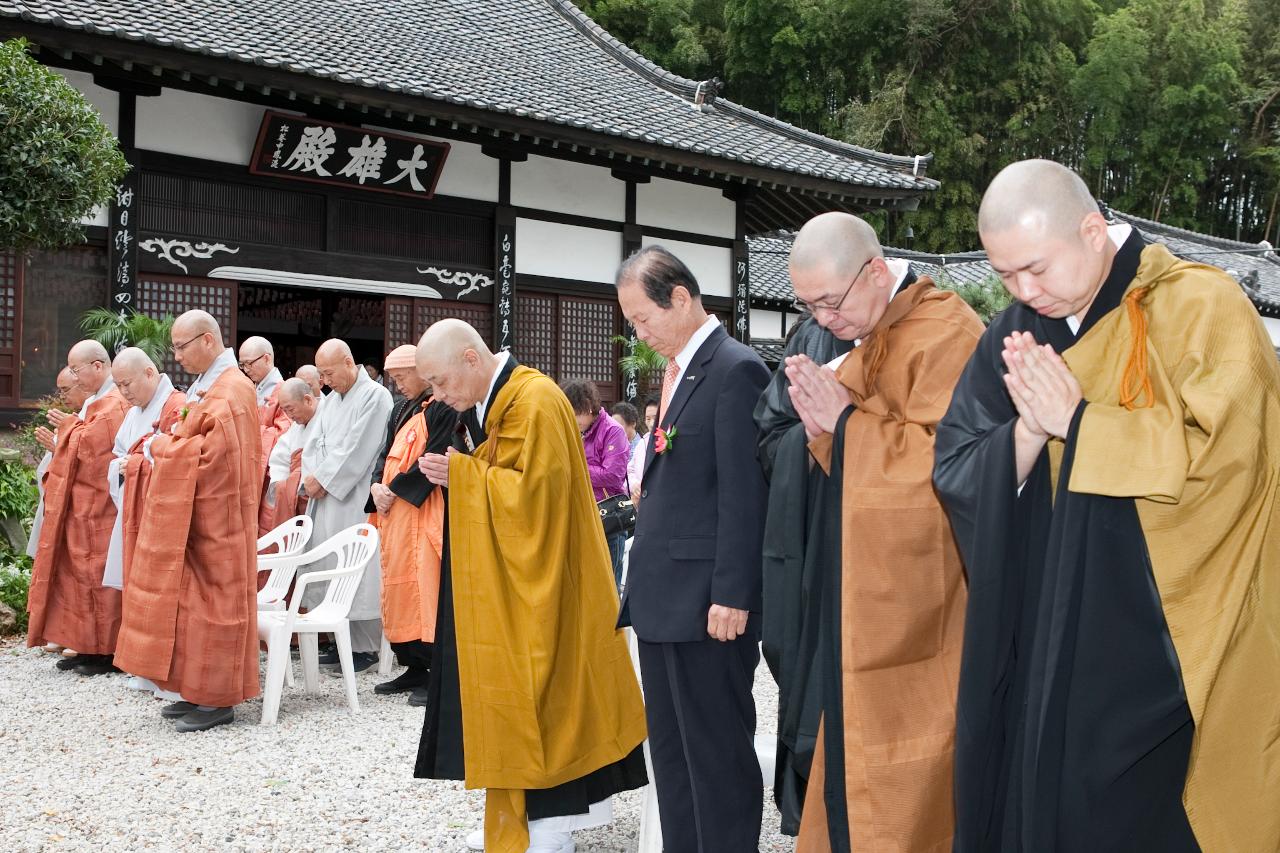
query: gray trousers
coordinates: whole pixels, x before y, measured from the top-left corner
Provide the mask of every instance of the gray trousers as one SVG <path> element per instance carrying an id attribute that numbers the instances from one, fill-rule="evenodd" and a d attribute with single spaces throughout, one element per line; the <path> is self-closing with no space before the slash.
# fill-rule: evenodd
<path id="1" fill-rule="evenodd" d="M 382 620 L 378 619 L 354 621 L 349 622 L 352 647 L 353 652 L 377 653 L 380 649 L 382 637 Z"/>

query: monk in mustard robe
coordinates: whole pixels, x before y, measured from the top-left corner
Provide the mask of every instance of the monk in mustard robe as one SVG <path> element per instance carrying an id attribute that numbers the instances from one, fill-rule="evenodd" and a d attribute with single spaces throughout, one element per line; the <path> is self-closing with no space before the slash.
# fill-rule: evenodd
<path id="1" fill-rule="evenodd" d="M 421 778 L 464 778 L 467 788 L 487 788 L 483 848 L 490 853 L 572 850 L 571 831 L 606 822 L 611 795 L 647 784 L 641 745 L 647 733 L 640 691 L 623 634 L 614 628 L 619 605 L 608 550 L 592 494 L 582 443 L 569 402 L 551 378 L 517 363 L 509 351 L 493 355 L 472 326 L 451 318 L 431 325 L 418 345 L 417 368 L 437 399 L 461 413 L 463 451 L 423 455 L 419 467 L 431 482 L 448 488 L 446 528 L 429 702 L 415 775 Z"/>
<path id="2" fill-rule="evenodd" d="M 938 431 L 934 479 L 952 520 L 970 578 L 970 594 L 957 720 L 957 851 L 1275 851 L 1280 844 L 1280 513 L 1280 365 L 1258 315 L 1237 283 L 1219 269 L 1180 260 L 1127 225 L 1108 227 L 1078 175 L 1049 161 L 1023 161 L 1001 171 L 984 196 L 978 225 L 992 265 L 1018 301 L 993 321 L 966 369 Z"/>
<path id="3" fill-rule="evenodd" d="M 959 677 L 966 591 L 959 552 L 931 481 L 935 431 L 963 367 L 984 330 L 980 319 L 956 293 L 937 289 L 930 279 L 917 277 L 906 261 L 885 259 L 872 226 L 845 212 L 814 217 L 795 237 L 789 271 L 798 298 L 805 301 L 813 319 L 838 338 L 859 344 L 825 367 L 797 354 L 784 363 L 790 398 L 806 434 L 811 457 L 827 476 L 813 510 L 826 520 L 812 542 L 827 569 L 815 585 L 790 591 L 802 601 L 799 610 L 777 601 L 782 617 L 792 614 L 815 639 L 810 659 L 781 661 L 784 667 L 810 668 L 822 709 L 795 849 L 801 853 L 840 851 L 942 853 L 952 848 L 955 694 Z M 770 600 L 765 601 L 766 622 L 772 618 Z"/>

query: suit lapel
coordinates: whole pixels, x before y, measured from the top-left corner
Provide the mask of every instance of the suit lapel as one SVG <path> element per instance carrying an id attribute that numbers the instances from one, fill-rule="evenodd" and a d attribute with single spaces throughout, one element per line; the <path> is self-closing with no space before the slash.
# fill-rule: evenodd
<path id="1" fill-rule="evenodd" d="M 672 425 L 676 425 L 678 441 L 678 427 L 677 420 L 683 409 L 705 377 L 706 365 L 712 358 L 719 347 L 728 336 L 721 325 L 712 332 L 695 353 L 674 391 L 661 425 L 663 430 L 669 432 Z M 645 463 L 641 478 L 642 482 L 658 455 L 653 452 L 653 433 L 648 441 Z"/>

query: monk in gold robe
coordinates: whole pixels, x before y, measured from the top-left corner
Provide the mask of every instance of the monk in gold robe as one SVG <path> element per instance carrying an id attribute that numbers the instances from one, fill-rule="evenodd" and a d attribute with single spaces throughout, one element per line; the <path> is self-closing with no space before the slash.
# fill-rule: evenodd
<path id="1" fill-rule="evenodd" d="M 268 485 L 263 497 L 263 508 L 269 515 L 268 530 L 276 528 L 295 516 L 306 514 L 308 498 L 302 488 L 301 462 L 303 446 L 323 398 L 313 393 L 310 384 L 299 378 L 295 377 L 283 382 L 278 392 L 281 408 L 291 420 L 291 425 L 277 441 L 272 450 L 268 466 Z"/>
<path id="2" fill-rule="evenodd" d="M 1180 260 L 1127 225 L 1108 226 L 1078 175 L 1055 163 L 1038 160 L 1014 163 L 996 176 L 983 198 L 978 225 L 989 260 L 1017 301 L 992 323 L 967 367 L 938 432 L 934 481 L 950 513 L 971 581 L 957 724 L 957 851 L 1256 851 L 1280 849 L 1280 595 L 1280 364 L 1257 313 L 1237 283 L 1217 268 Z"/>
<path id="3" fill-rule="evenodd" d="M 45 486 L 45 514 L 32 572 L 28 602 L 29 613 L 28 646 L 41 646 L 52 643 L 78 651 L 78 656 L 57 662 L 58 668 L 92 675 L 115 671 L 113 660 L 121 616 L 120 591 L 103 585 L 108 543 L 116 512 L 108 491 L 107 469 L 111 462 L 113 440 L 129 406 L 111 380 L 109 354 L 99 342 L 85 339 L 70 348 L 67 365 L 87 398 L 78 415 L 52 418 L 59 434 Z"/>
<path id="4" fill-rule="evenodd" d="M 446 548 L 443 554 L 430 699 L 414 776 L 465 780 L 466 787 L 487 789 L 483 839 L 467 839 L 490 853 L 559 853 L 575 849 L 570 832 L 610 820 L 610 795 L 646 784 L 643 754 L 645 719 L 639 688 L 623 634 L 614 628 L 619 606 L 609 555 L 592 494 L 581 438 L 569 403 L 552 379 L 517 362 L 510 352 L 491 353 L 476 331 L 463 321 L 452 319 L 435 322 L 419 342 L 416 367 L 438 400 L 461 413 L 465 451 L 423 455 L 419 466 L 432 483 L 449 488 Z"/>
<path id="5" fill-rule="evenodd" d="M 175 720 L 178 732 L 198 731 L 233 722 L 235 705 L 259 694 L 256 590 L 256 529 L 261 480 L 261 447 L 253 385 L 237 368 L 234 351 L 225 346 L 217 321 L 199 309 L 179 316 L 171 331 L 176 360 L 196 376 L 172 433 L 152 435 L 142 450 L 153 466 L 143 516 L 125 590 L 124 618 L 116 651 L 119 667 L 183 698 L 161 710 L 162 716 Z"/>
<path id="6" fill-rule="evenodd" d="M 291 422 L 279 403 L 279 389 L 284 380 L 274 361 L 274 350 L 268 339 L 258 336 L 248 337 L 241 345 L 239 352 L 239 367 L 255 385 L 261 440 L 261 458 L 264 496 L 269 482 L 267 475 L 268 462 L 273 448 L 277 441 L 288 429 Z M 263 499 L 260 503 L 260 513 L 258 531 L 260 536 L 271 530 L 271 510 Z"/>
<path id="7" fill-rule="evenodd" d="M 793 590 L 802 600 L 799 619 L 814 623 L 814 660 L 787 662 L 809 665 L 821 699 L 821 715 L 799 830 L 797 851 L 866 851 L 940 853 L 951 849 L 953 830 L 954 698 L 959 675 L 966 592 L 959 552 L 931 482 L 935 432 L 961 371 L 984 329 L 978 317 L 956 293 L 937 289 L 930 279 L 916 276 L 906 261 L 886 260 L 872 226 L 848 213 L 826 213 L 808 222 L 795 237 L 789 272 L 797 295 L 818 324 L 855 347 L 823 367 L 801 353 L 785 359 L 790 398 L 807 437 L 810 454 L 827 476 L 813 511 L 829 519 L 813 545 L 841 570 L 825 572 L 815 588 Z"/>
<path id="8" fill-rule="evenodd" d="M 381 606 L 383 631 L 405 672 L 389 681 L 376 685 L 373 692 L 382 696 L 409 692 L 408 704 L 425 708 L 428 702 L 427 683 L 431 665 L 439 594 L 440 564 L 443 553 L 445 503 L 444 491 L 426 479 L 417 462 L 425 453 L 442 454 L 452 445 L 458 414 L 446 404 L 432 400 L 431 390 L 416 371 L 416 346 L 404 345 L 391 352 L 384 363 L 385 374 L 395 383 L 403 397 L 393 408 L 388 420 L 386 444 L 374 469 L 367 510 L 381 534 L 382 568 Z"/>

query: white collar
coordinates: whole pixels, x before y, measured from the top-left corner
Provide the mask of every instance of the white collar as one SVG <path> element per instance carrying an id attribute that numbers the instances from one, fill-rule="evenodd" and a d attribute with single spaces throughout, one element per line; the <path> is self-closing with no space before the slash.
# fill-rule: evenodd
<path id="1" fill-rule="evenodd" d="M 495 368 L 491 377 L 483 400 L 476 404 L 477 418 L 483 430 L 485 415 L 492 396 L 496 382 L 510 356 L 509 350 L 502 350 L 495 354 Z"/>
<path id="2" fill-rule="evenodd" d="M 709 315 L 705 322 L 697 328 L 683 349 L 675 356 L 675 360 L 681 369 L 679 373 L 683 374 L 700 348 L 720 324 L 719 319 L 714 315 Z"/>
<path id="3" fill-rule="evenodd" d="M 1108 238 L 1117 249 L 1121 248 L 1128 240 L 1133 230 L 1129 224 L 1125 223 L 1108 226 Z M 1082 322 L 1073 314 L 1064 318 L 1072 335 L 1078 335 Z"/>
<path id="4" fill-rule="evenodd" d="M 896 277 L 894 285 L 890 292 L 889 299 L 890 303 L 902 288 L 910 271 L 910 262 L 904 259 L 885 259 L 885 265 Z M 843 359 L 843 355 L 832 362 L 833 370 Z M 860 346 L 862 339 L 855 339 L 854 346 Z"/>
<path id="5" fill-rule="evenodd" d="M 152 398 L 146 406 L 139 409 L 144 421 L 149 427 L 150 423 L 158 419 L 159 414 L 173 390 L 173 385 L 167 374 L 162 373 Z"/>
<path id="6" fill-rule="evenodd" d="M 113 378 L 109 372 L 103 384 L 94 394 L 87 398 L 80 411 L 79 416 L 82 421 L 87 415 L 87 411 L 90 406 L 110 392 L 115 386 Z"/>
<path id="7" fill-rule="evenodd" d="M 282 375 L 278 368 L 273 366 L 270 372 L 255 386 L 255 390 L 259 406 L 264 405 L 277 386 L 282 383 L 283 379 Z"/>

